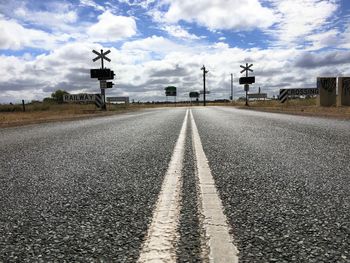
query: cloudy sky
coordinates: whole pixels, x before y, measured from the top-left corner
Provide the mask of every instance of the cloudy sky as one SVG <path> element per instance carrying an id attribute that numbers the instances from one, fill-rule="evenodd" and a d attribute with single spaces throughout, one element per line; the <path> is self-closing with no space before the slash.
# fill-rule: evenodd
<path id="1" fill-rule="evenodd" d="M 243 95 L 243 89 L 238 83 L 240 64 L 252 63 L 257 82 L 252 87 L 253 92 L 260 87 L 271 96 L 277 94 L 280 88 L 314 87 L 318 76 L 331 76 L 350 75 L 350 0 L 143 0 L 0 0 L 0 67 L 2 71 L 0 78 L 0 103 L 39 99 L 49 96 L 54 90 L 63 89 L 72 93 L 99 93 L 98 81 L 90 79 L 89 69 L 101 66 L 98 62 L 92 62 L 94 55 L 91 50 L 112 50 L 108 57 L 113 61 L 105 64 L 116 72 L 115 88 L 106 91 L 109 96 L 128 96 L 136 100 L 165 100 L 164 87 L 171 85 L 178 86 L 179 99 L 188 99 L 188 92 L 202 89 L 201 68 L 203 64 L 208 68 L 207 85 L 211 93 L 209 98 L 230 98 L 230 73 L 234 74 L 235 97 Z"/>

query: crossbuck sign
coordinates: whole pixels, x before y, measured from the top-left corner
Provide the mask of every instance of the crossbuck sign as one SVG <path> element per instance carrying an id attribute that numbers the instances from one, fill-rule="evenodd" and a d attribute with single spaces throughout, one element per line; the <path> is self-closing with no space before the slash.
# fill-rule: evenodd
<path id="1" fill-rule="evenodd" d="M 107 57 L 105 56 L 111 52 L 112 51 L 108 50 L 104 52 L 103 51 L 102 49 L 101 52 L 100 52 L 93 50 L 92 52 L 96 54 L 98 56 L 94 58 L 93 61 L 94 62 L 100 59 L 103 61 L 103 60 L 107 60 L 108 62 L 112 61 Z"/>

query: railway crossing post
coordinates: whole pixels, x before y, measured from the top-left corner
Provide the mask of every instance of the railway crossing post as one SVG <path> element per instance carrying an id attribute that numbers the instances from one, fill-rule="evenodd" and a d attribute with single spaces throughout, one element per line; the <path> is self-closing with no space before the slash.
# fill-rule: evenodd
<path id="1" fill-rule="evenodd" d="M 254 71 L 250 68 L 254 65 L 252 64 L 248 65 L 248 63 L 246 63 L 246 66 L 240 65 L 241 69 L 242 68 L 244 69 L 240 71 L 241 75 L 244 71 L 246 73 L 246 77 L 241 77 L 239 80 L 239 84 L 244 84 L 244 89 L 246 93 L 246 98 L 245 105 L 248 106 L 248 98 L 249 84 L 251 84 L 255 83 L 255 78 L 254 76 L 250 77 L 248 77 L 248 71 L 252 72 Z"/>
<path id="2" fill-rule="evenodd" d="M 104 60 L 111 62 L 111 58 L 110 60 L 106 55 L 110 53 L 112 51 L 108 50 L 104 52 L 102 48 L 100 52 L 93 50 L 92 52 L 97 55 L 93 60 L 93 62 L 95 62 L 100 59 L 101 61 L 101 69 L 92 69 L 91 72 L 91 78 L 97 78 L 100 82 L 101 95 L 103 102 L 101 109 L 105 111 L 106 111 L 106 106 L 105 89 L 110 88 L 114 85 L 112 82 L 108 82 L 105 80 L 114 79 L 114 72 L 108 69 L 104 68 Z"/>

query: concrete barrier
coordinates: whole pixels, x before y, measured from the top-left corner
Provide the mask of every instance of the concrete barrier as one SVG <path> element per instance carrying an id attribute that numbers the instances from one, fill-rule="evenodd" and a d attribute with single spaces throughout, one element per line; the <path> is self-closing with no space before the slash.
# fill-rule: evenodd
<path id="1" fill-rule="evenodd" d="M 350 77 L 339 77 L 338 80 L 338 93 L 337 102 L 337 106 L 350 106 Z"/>
<path id="2" fill-rule="evenodd" d="M 336 77 L 318 77 L 317 80 L 317 87 L 319 90 L 319 94 L 317 102 L 318 106 L 323 106 L 328 107 L 337 105 L 336 104 Z"/>

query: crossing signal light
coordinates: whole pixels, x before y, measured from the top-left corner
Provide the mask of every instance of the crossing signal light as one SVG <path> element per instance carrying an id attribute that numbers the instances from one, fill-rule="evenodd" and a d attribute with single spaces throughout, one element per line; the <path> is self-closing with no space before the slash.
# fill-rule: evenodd
<path id="1" fill-rule="evenodd" d="M 115 72 L 109 69 L 92 69 L 91 68 L 90 73 L 91 78 L 96 78 L 100 80 L 105 80 L 114 79 L 115 74 L 113 73 Z"/>
<path id="2" fill-rule="evenodd" d="M 114 83 L 112 82 L 107 82 L 107 88 L 113 88 Z"/>

